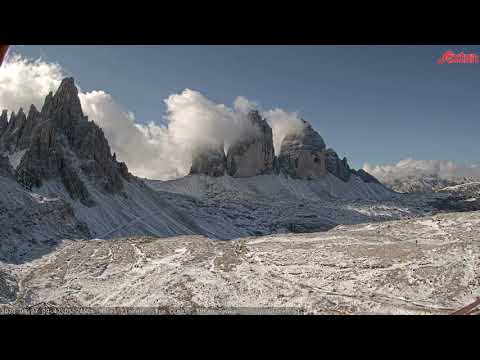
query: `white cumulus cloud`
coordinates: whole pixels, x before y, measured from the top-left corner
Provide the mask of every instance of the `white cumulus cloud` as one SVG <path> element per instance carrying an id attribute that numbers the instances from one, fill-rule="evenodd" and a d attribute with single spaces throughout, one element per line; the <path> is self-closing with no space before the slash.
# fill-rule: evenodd
<path id="1" fill-rule="evenodd" d="M 60 65 L 43 61 L 42 59 L 32 60 L 16 55 L 11 55 L 6 61 L 0 69 L 0 108 L 12 111 L 16 111 L 21 107 L 27 109 L 32 103 L 38 108 L 42 106 L 45 98 L 48 93 L 57 89 L 63 77 L 62 69 Z"/>

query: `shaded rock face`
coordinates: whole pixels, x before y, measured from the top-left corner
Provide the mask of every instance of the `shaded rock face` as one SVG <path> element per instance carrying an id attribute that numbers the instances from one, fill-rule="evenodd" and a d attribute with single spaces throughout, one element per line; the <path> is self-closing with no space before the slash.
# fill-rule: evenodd
<path id="1" fill-rule="evenodd" d="M 14 173 L 14 171 L 7 157 L 0 155 L 0 176 L 2 176 L 13 177 Z"/>
<path id="2" fill-rule="evenodd" d="M 192 160 L 192 164 L 190 174 L 202 174 L 214 177 L 217 177 L 225 175 L 226 167 L 226 157 L 224 151 L 223 144 L 217 148 L 209 148 L 205 149 L 194 156 Z"/>
<path id="3" fill-rule="evenodd" d="M 7 110 L 2 110 L 2 112 L 0 116 L 0 140 L 8 126 L 8 115 Z"/>
<path id="4" fill-rule="evenodd" d="M 37 125 L 41 122 L 41 118 L 40 113 L 32 103 L 30 108 L 24 125 L 19 135 L 17 142 L 17 150 L 22 150 L 26 149 L 30 146 L 31 142 L 32 134 L 35 127 Z"/>
<path id="5" fill-rule="evenodd" d="M 272 130 L 264 118 L 263 120 L 257 110 L 249 112 L 248 117 L 249 121 L 257 128 L 258 133 L 243 140 L 231 145 L 228 151 L 226 159 L 226 169 L 229 176 L 236 177 L 249 177 L 259 175 L 273 173 L 275 153 L 274 152 Z"/>
<path id="6" fill-rule="evenodd" d="M 10 119 L 7 124 L 6 120 L 7 116 L 6 111 L 2 112 L 0 119 L 0 152 L 5 153 L 12 153 L 18 150 L 22 150 L 19 147 L 22 138 L 26 132 L 25 129 L 27 122 L 27 118 L 21 107 L 16 115 L 13 111 L 11 114 Z"/>
<path id="7" fill-rule="evenodd" d="M 340 159 L 337 153 L 332 149 L 326 149 L 327 168 L 328 172 L 329 172 L 339 178 L 345 182 L 349 180 L 351 175 L 351 171 L 346 158 Z"/>
<path id="8" fill-rule="evenodd" d="M 84 181 L 86 179 L 102 190 L 111 193 L 117 193 L 123 190 L 122 178 L 130 182 L 131 177 L 125 164 L 117 162 L 115 157 L 111 155 L 110 148 L 101 128 L 89 121 L 87 117 L 83 115 L 77 90 L 72 77 L 63 80 L 55 95 L 49 94 L 40 113 L 33 108 L 25 122 L 26 128 L 32 127 L 32 134 L 30 139 L 24 139 L 24 144 L 29 144 L 28 149 L 22 159 L 16 173 L 18 181 L 29 188 L 42 186 L 43 181 L 53 179 L 60 179 L 73 200 L 78 199 L 87 206 L 94 205 Z"/>
<path id="9" fill-rule="evenodd" d="M 305 178 L 310 179 L 319 178 L 325 176 L 327 172 L 326 162 L 325 145 L 323 139 L 311 126 L 308 122 L 304 121 L 304 132 L 301 134 L 289 134 L 283 139 L 280 152 L 278 159 L 278 165 L 279 171 L 292 177 L 297 178 Z"/>

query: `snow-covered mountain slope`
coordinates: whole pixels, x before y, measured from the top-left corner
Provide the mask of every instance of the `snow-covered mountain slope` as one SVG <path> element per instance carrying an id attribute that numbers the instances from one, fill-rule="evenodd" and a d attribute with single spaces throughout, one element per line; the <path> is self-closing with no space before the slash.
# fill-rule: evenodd
<path id="1" fill-rule="evenodd" d="M 234 178 L 229 176 L 213 177 L 198 175 L 192 175 L 179 179 L 168 181 L 148 181 L 148 185 L 157 190 L 190 195 L 199 198 L 213 198 L 229 200 L 258 200 L 263 199 L 269 201 L 287 199 L 295 200 L 314 199 L 327 199 L 336 198 L 348 200 L 385 200 L 390 199 L 395 195 L 392 191 L 379 184 L 373 183 L 366 183 L 353 174 L 347 183 L 329 173 L 322 178 L 309 180 L 295 179 L 281 175 L 263 175 L 246 178 Z"/>
<path id="2" fill-rule="evenodd" d="M 87 206 L 78 200 L 73 201 L 60 183 L 53 181 L 47 182 L 40 188 L 35 191 L 48 197 L 54 194 L 72 205 L 76 217 L 87 224 L 93 237 L 107 239 L 135 235 L 146 235 L 163 237 L 198 234 L 215 237 L 230 237 L 235 235 L 231 232 L 224 233 L 219 229 L 201 221 L 197 221 L 193 215 L 195 204 L 192 198 L 176 194 L 164 193 L 155 191 L 146 186 L 142 181 L 124 182 L 124 188 L 122 192 L 117 194 L 107 194 L 86 183 L 87 188 L 95 204 L 94 206 Z"/>
<path id="3" fill-rule="evenodd" d="M 117 194 L 109 194 L 100 190 L 86 180 L 80 172 L 79 177 L 83 182 L 95 205 L 89 207 L 78 200 L 72 200 L 60 181 L 48 181 L 34 191 L 44 196 L 60 198 L 71 205 L 77 219 L 88 226 L 92 237 L 106 239 L 138 235 L 165 237 L 181 235 L 203 235 L 213 239 L 232 239 L 241 237 L 278 233 L 324 231 L 340 224 L 351 224 L 372 221 L 390 220 L 423 215 L 431 209 L 426 199 L 396 194 L 375 183 L 364 183 L 353 175 L 348 184 L 331 175 L 321 180 L 304 180 L 274 175 L 267 175 L 248 178 L 216 177 L 194 175 L 168 182 L 135 179 L 123 182 L 123 191 Z"/>
<path id="4" fill-rule="evenodd" d="M 203 211 L 195 213 L 195 219 L 207 222 L 229 219 L 229 228 L 237 229 L 238 235 L 262 235 L 274 233 L 301 232 L 309 232 L 327 230 L 339 224 L 350 224 L 371 221 L 391 220 L 423 215 L 427 212 L 433 210 L 428 204 L 431 198 L 397 194 L 376 183 L 366 183 L 353 174 L 349 181 L 345 182 L 328 173 L 324 178 L 312 180 L 296 179 L 280 175 L 265 175 L 247 178 L 233 178 L 228 176 L 214 177 L 199 175 L 192 175 L 172 181 L 147 181 L 149 186 L 160 191 L 191 196 L 196 199 L 198 209 Z"/>
<path id="5" fill-rule="evenodd" d="M 42 255 L 52 250 L 61 239 L 84 239 L 90 237 L 87 226 L 76 218 L 72 207 L 66 202 L 56 197 L 46 197 L 28 191 L 17 183 L 13 177 L 0 176 L 0 260 L 15 263 L 27 261 Z"/>
<path id="6" fill-rule="evenodd" d="M 54 252 L 29 264 L 17 266 L 0 263 L 0 298 L 4 304 L 1 310 L 15 312 L 57 311 L 61 313 L 128 313 L 205 312 L 350 314 L 367 313 L 408 314 L 448 314 L 474 301 L 480 294 L 480 212 L 439 215 L 418 219 L 344 226 L 323 233 L 276 235 L 222 242 L 199 236 L 185 236 L 162 239 L 146 237 L 111 240 L 66 241 Z"/>

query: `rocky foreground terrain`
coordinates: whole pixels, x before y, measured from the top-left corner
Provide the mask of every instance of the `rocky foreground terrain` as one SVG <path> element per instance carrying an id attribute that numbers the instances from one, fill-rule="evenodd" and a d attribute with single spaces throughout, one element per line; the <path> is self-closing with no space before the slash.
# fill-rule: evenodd
<path id="1" fill-rule="evenodd" d="M 200 236 L 185 236 L 166 238 L 136 237 L 113 240 L 91 240 L 65 241 L 49 254 L 30 262 L 18 265 L 0 263 L 0 299 L 2 312 L 49 313 L 279 313 L 351 314 L 374 313 L 397 314 L 448 314 L 474 301 L 480 294 L 480 212 L 462 212 L 413 219 L 343 226 L 322 233 L 273 235 L 226 241 L 213 240 Z"/>

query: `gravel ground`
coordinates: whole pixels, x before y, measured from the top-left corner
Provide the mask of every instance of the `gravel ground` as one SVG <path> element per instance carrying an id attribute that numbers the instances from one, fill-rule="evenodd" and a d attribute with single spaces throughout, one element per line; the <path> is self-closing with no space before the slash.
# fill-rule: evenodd
<path id="1" fill-rule="evenodd" d="M 436 215 L 414 219 L 339 226 L 327 232 L 303 234 L 282 234 L 225 241 L 213 240 L 200 236 L 185 236 L 166 238 L 141 237 L 103 240 L 64 241 L 52 252 L 38 259 L 21 264 L 0 263 L 0 301 L 3 313 L 203 313 L 380 314 L 448 314 L 474 301 L 480 293 L 480 211 Z"/>

